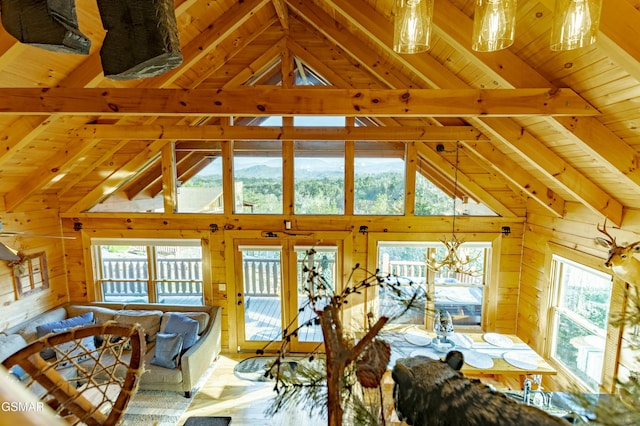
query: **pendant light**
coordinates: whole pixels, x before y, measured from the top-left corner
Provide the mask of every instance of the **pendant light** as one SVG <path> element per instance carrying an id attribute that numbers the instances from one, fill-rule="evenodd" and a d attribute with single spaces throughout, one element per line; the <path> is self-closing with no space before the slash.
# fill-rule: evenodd
<path id="1" fill-rule="evenodd" d="M 431 47 L 429 46 L 433 14 L 433 8 L 434 0 L 396 0 L 396 15 L 394 21 L 394 43 L 393 48 L 397 53 L 408 54 L 418 53 L 426 51 Z"/>
<path id="2" fill-rule="evenodd" d="M 507 48 L 514 43 L 516 0 L 476 0 L 474 18 L 472 41 L 472 50 L 479 52 L 491 52 Z"/>
<path id="3" fill-rule="evenodd" d="M 593 44 L 596 40 L 598 29 L 602 4 L 602 0 L 556 0 L 551 33 L 551 50 L 556 51 L 572 50 Z"/>

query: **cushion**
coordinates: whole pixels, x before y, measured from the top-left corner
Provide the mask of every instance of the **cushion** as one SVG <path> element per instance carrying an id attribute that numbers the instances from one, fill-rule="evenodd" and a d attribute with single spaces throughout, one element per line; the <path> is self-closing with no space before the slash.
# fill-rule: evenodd
<path id="1" fill-rule="evenodd" d="M 66 310 L 62 307 L 61 307 L 50 311 L 49 311 L 25 322 L 23 327 L 17 332 L 25 339 L 27 343 L 31 343 L 39 338 L 37 332 L 37 326 L 62 320 L 68 317 Z"/>
<path id="2" fill-rule="evenodd" d="M 169 318 L 164 332 L 170 334 L 183 334 L 183 351 L 187 350 L 196 343 L 198 336 L 198 321 L 177 313 L 173 313 Z"/>
<path id="3" fill-rule="evenodd" d="M 13 354 L 23 348 L 27 346 L 27 342 L 21 335 L 17 334 L 12 334 L 6 335 L 2 334 L 0 337 L 0 363 L 6 359 Z"/>
<path id="4" fill-rule="evenodd" d="M 179 361 L 179 357 L 182 350 L 183 342 L 183 338 L 182 334 L 178 334 L 158 333 L 156 339 L 154 355 L 150 363 L 156 365 L 166 368 L 173 369 L 177 368 Z"/>
<path id="5" fill-rule="evenodd" d="M 66 307 L 69 317 L 81 315 L 88 312 L 93 312 L 94 318 L 96 324 L 103 324 L 109 320 L 113 320 L 115 316 L 117 311 L 113 309 L 103 307 L 87 305 L 70 305 Z"/>
<path id="6" fill-rule="evenodd" d="M 121 310 L 116 312 L 115 319 L 117 322 L 129 325 L 140 324 L 144 330 L 145 334 L 145 339 L 147 343 L 154 341 L 160 328 L 160 322 L 163 312 L 158 310 Z"/>
<path id="7" fill-rule="evenodd" d="M 90 358 L 89 353 L 96 350 L 94 342 L 93 336 L 89 336 L 81 339 L 82 341 L 74 340 L 56 345 L 57 350 L 64 354 L 67 354 L 69 358 L 73 359 L 77 362 L 85 361 Z M 58 369 L 65 368 L 73 365 L 70 359 L 62 359 L 55 368 Z M 69 330 L 69 328 L 65 329 L 55 329 L 51 332 L 58 333 Z M 61 354 L 59 358 L 64 358 Z M 55 357 L 55 350 L 54 355 Z"/>
<path id="8" fill-rule="evenodd" d="M 180 311 L 176 313 L 198 321 L 199 325 L 198 330 L 198 335 L 201 335 L 205 331 L 209 321 L 209 315 L 207 312 L 187 311 Z M 167 322 L 169 318 L 174 312 L 166 312 L 163 316 L 161 322 L 160 332 L 164 332 Z"/>
<path id="9" fill-rule="evenodd" d="M 93 312 L 87 312 L 85 314 L 59 321 L 43 324 L 36 327 L 37 335 L 40 338 L 56 330 L 63 331 L 78 326 L 93 324 L 94 316 Z M 41 353 L 42 358 L 46 360 L 55 357 L 55 351 L 52 349 L 44 349 Z"/>
<path id="10" fill-rule="evenodd" d="M 28 374 L 23 368 L 18 365 L 15 365 L 10 368 L 9 373 L 15 377 L 20 381 L 24 380 L 28 375 Z"/>

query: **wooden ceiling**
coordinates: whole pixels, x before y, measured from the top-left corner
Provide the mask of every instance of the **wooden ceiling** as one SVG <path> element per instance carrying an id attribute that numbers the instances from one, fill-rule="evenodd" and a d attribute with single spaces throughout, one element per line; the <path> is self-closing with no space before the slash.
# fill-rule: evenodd
<path id="1" fill-rule="evenodd" d="M 640 172 L 637 167 L 640 144 L 640 5 L 634 0 L 605 0 L 597 44 L 570 52 L 551 52 L 549 44 L 553 0 L 518 0 L 516 42 L 509 49 L 492 53 L 475 53 L 470 48 L 474 2 L 470 0 L 435 0 L 434 27 L 430 52 L 403 56 L 392 52 L 393 0 L 174 0 L 183 58 L 182 66 L 154 78 L 122 81 L 104 79 L 99 52 L 105 33 L 95 2 L 76 1 L 80 30 L 93 41 L 89 56 L 52 52 L 20 43 L 0 29 L 0 211 L 26 211 L 39 205 L 59 209 L 62 215 L 80 214 L 118 191 L 131 197 L 160 191 L 163 147 L 176 141 L 179 180 L 189 176 L 212 159 L 200 144 L 210 141 L 269 139 L 419 141 L 409 155 L 417 156 L 418 168 L 447 188 L 454 174 L 453 157 L 436 151 L 437 142 L 451 148 L 459 140 L 461 151 L 459 178 L 463 189 L 504 216 L 524 216 L 532 204 L 558 217 L 564 216 L 568 203 L 579 203 L 620 225 L 624 209 L 640 209 Z M 329 129 L 260 128 L 256 126 L 230 126 L 231 121 L 250 123 L 253 116 L 312 114 L 343 115 L 370 122 L 376 126 Z M 291 74 L 309 72 L 327 84 L 323 87 L 291 86 Z"/>

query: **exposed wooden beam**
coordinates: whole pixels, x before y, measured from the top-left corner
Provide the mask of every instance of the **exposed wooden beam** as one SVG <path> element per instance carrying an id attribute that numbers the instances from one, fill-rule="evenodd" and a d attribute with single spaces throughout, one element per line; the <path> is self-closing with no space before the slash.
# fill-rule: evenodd
<path id="1" fill-rule="evenodd" d="M 498 132 L 488 127 L 488 123 L 480 118 L 468 117 L 467 121 L 481 129 L 486 129 L 489 134 L 495 134 L 498 139 L 508 144 L 508 140 L 512 138 L 524 138 L 536 146 L 536 150 L 529 156 L 523 155 L 521 151 L 514 148 L 521 156 L 544 174 L 555 181 L 563 188 L 577 197 L 582 203 L 593 211 L 610 211 L 612 221 L 619 221 L 621 204 L 617 202 L 609 195 L 599 189 L 596 197 L 590 189 L 595 185 L 585 176 L 571 167 L 570 178 L 565 174 L 559 179 L 552 173 L 543 172 L 548 168 L 541 166 L 538 162 L 540 157 L 551 159 L 559 164 L 562 160 L 545 145 L 511 119 L 507 118 L 491 119 L 491 123 L 500 124 Z M 388 51 L 390 44 L 390 37 L 392 24 L 375 12 L 363 14 L 363 10 L 372 10 L 368 4 L 360 0 L 339 3 L 332 0 L 324 0 L 341 13 L 350 15 L 348 20 L 364 30 L 368 27 L 362 22 L 368 22 L 371 27 L 369 34 L 372 40 L 382 49 Z M 427 75 L 434 81 L 433 88 L 459 88 L 468 86 L 441 64 L 420 64 L 416 62 L 412 62 L 413 67 L 419 75 Z M 405 61 L 407 56 L 411 62 L 414 58 L 430 55 L 395 55 L 399 61 Z M 603 199 L 611 199 L 613 204 L 603 206 L 601 203 Z M 496 61 L 496 66 L 507 66 L 504 61 L 500 63 Z M 469 18 L 465 16 L 461 23 L 469 22 Z M 491 57 L 502 52 L 494 52 L 487 56 Z"/>
<path id="2" fill-rule="evenodd" d="M 8 163 L 15 153 L 22 149 L 49 129 L 58 117 L 54 116 L 50 117 L 36 116 L 25 116 L 17 119 L 9 125 L 0 130 L 0 167 Z"/>
<path id="3" fill-rule="evenodd" d="M 147 115 L 182 116 L 188 115 L 249 116 L 341 115 L 352 116 L 469 117 L 480 116 L 595 115 L 599 112 L 570 89 L 539 88 L 502 90 L 476 89 L 448 90 L 401 89 L 387 90 L 365 89 L 309 88 L 285 88 L 262 86 L 213 90 L 147 89 L 66 89 L 0 88 L 0 113 L 40 115 L 44 113 L 76 114 Z"/>
<path id="4" fill-rule="evenodd" d="M 494 78 L 503 86 L 509 88 L 536 87 L 553 86 L 548 80 L 509 49 L 500 50 L 489 55 L 472 51 L 469 42 L 474 22 L 450 2 L 442 2 L 439 14 L 434 15 L 434 23 L 439 35 L 455 48 L 457 52 L 463 52 L 466 58 L 476 66 Z M 569 117 L 547 117 L 546 120 L 559 132 L 602 163 L 607 168 L 640 192 L 640 170 L 638 166 L 638 156 L 636 150 L 618 137 L 594 117 L 573 118 Z M 633 15 L 640 15 L 637 11 L 633 10 Z M 536 13 L 536 9 L 532 9 L 530 13 Z"/>
<path id="5" fill-rule="evenodd" d="M 289 29 L 289 20 L 288 9 L 286 3 L 282 0 L 272 0 L 273 5 L 281 25 L 285 29 Z"/>
<path id="6" fill-rule="evenodd" d="M 81 212 L 89 209 L 118 190 L 126 180 L 130 179 L 146 166 L 149 162 L 158 156 L 162 149 L 169 141 L 163 140 L 150 143 L 148 147 L 133 158 L 124 166 L 117 170 L 99 185 L 66 210 L 72 212 Z"/>
<path id="7" fill-rule="evenodd" d="M 69 167 L 85 155 L 96 146 L 97 142 L 89 143 L 76 143 L 73 141 L 67 144 L 67 148 L 48 159 L 46 164 L 33 173 L 30 174 L 30 178 L 16 188 L 6 194 L 5 198 L 7 211 L 15 211 L 18 206 L 25 201 L 33 194 L 41 188 L 52 182 L 63 178 Z"/>
<path id="8" fill-rule="evenodd" d="M 541 142 L 536 139 L 528 132 L 523 132 L 521 127 L 513 121 L 486 118 L 481 120 L 487 124 L 485 130 L 506 144 L 524 157 L 528 157 L 534 160 L 534 164 L 538 170 L 548 177 L 557 181 L 578 200 L 595 212 L 606 217 L 616 225 L 620 225 L 622 218 L 622 204 L 585 177 L 563 159 L 551 151 Z"/>
<path id="9" fill-rule="evenodd" d="M 181 52 L 183 57 L 183 62 L 181 66 L 154 78 L 148 79 L 142 82 L 138 87 L 157 87 L 166 86 L 174 82 L 194 65 L 212 51 L 226 38 L 240 27 L 258 12 L 262 8 L 269 4 L 271 0 L 245 0 L 237 3 L 212 23 L 197 37 L 181 48 Z"/>
<path id="10" fill-rule="evenodd" d="M 265 51 L 262 55 L 241 70 L 229 81 L 225 85 L 225 87 L 237 87 L 243 85 L 253 77 L 257 75 L 259 76 L 271 67 L 277 60 L 286 44 L 286 38 L 282 38 L 271 47 Z"/>
<path id="11" fill-rule="evenodd" d="M 475 182 L 459 170 L 456 171 L 456 167 L 444 159 L 442 156 L 426 145 L 422 143 L 416 145 L 418 155 L 427 161 L 451 179 L 455 179 L 456 174 L 459 186 L 469 193 L 473 194 L 473 197 L 480 200 L 495 212 L 501 216 L 506 217 L 514 217 L 518 216 L 501 202 Z"/>
<path id="12" fill-rule="evenodd" d="M 216 126 L 212 125 L 196 126 L 132 125 L 87 125 L 77 129 L 72 129 L 67 133 L 67 137 L 90 139 L 145 140 L 149 139 L 218 141 L 233 140 L 345 140 L 390 141 L 478 141 L 489 140 L 480 131 L 470 126 L 444 126 L 406 127 L 303 127 L 239 126 Z"/>
<path id="13" fill-rule="evenodd" d="M 491 144 L 469 142 L 471 143 L 463 143 L 468 156 L 477 157 L 473 159 L 487 169 L 492 171 L 497 174 L 503 179 L 515 186 L 518 190 L 525 194 L 546 209 L 555 216 L 562 217 L 564 214 L 564 208 L 565 200 L 522 168 L 506 155 L 501 152 Z"/>
<path id="14" fill-rule="evenodd" d="M 176 188 L 177 176 L 176 167 L 175 146 L 175 142 L 170 142 L 161 148 L 161 156 L 162 174 L 161 172 L 164 211 L 172 213 L 175 212 L 178 204 L 177 199 L 177 192 Z"/>

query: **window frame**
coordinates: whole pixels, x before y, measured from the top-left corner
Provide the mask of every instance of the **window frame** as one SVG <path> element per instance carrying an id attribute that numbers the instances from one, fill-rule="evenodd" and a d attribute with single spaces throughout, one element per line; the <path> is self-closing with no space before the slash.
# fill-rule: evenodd
<path id="1" fill-rule="evenodd" d="M 103 239 L 91 239 L 91 255 L 93 267 L 96 300 L 104 302 L 104 292 L 103 283 L 109 281 L 118 281 L 113 279 L 105 278 L 103 268 L 103 260 L 101 252 L 101 247 L 106 246 L 140 246 L 145 248 L 147 267 L 147 275 L 146 279 L 137 281 L 146 283 L 147 289 L 147 302 L 122 302 L 125 303 L 160 303 L 158 295 L 158 284 L 165 282 L 169 283 L 178 281 L 170 281 L 160 277 L 157 268 L 157 262 L 158 258 L 157 251 L 157 247 L 176 246 L 184 246 L 199 247 L 201 252 L 200 262 L 201 262 L 200 280 L 188 280 L 200 285 L 201 289 L 201 300 L 200 304 L 185 304 L 185 306 L 201 306 L 205 304 L 205 288 L 207 275 L 205 271 L 205 249 L 202 245 L 201 240 L 193 239 L 170 240 L 166 239 Z M 129 279 L 123 281 L 130 282 L 133 280 Z M 168 304 L 175 304 L 170 301 Z M 185 280 L 178 280 L 181 282 Z"/>
<path id="2" fill-rule="evenodd" d="M 500 234 L 488 233 L 484 234 L 462 234 L 458 235 L 471 245 L 486 244 L 486 254 L 483 291 L 480 325 L 457 325 L 455 330 L 473 332 L 487 329 L 488 325 L 494 321 L 497 310 L 497 299 L 491 296 L 498 293 L 499 284 L 497 279 L 500 269 Z M 378 265 L 378 244 L 393 243 L 411 245 L 427 245 L 435 247 L 441 244 L 442 234 L 422 233 L 405 234 L 401 233 L 368 233 L 368 265 Z M 371 290 L 366 293 L 367 306 L 366 310 L 375 309 L 377 305 L 378 289 Z M 433 278 L 433 273 L 429 272 L 426 278 L 427 290 L 431 295 L 430 305 L 435 306 Z M 434 317 L 428 310 L 425 314 L 425 325 L 429 331 Z"/>
<path id="3" fill-rule="evenodd" d="M 49 288 L 48 269 L 45 252 L 39 252 L 23 256 L 20 264 L 13 267 L 14 282 L 16 293 L 16 298 L 21 299 Z M 33 265 L 37 262 L 37 266 Z"/>
<path id="4" fill-rule="evenodd" d="M 583 392 L 595 392 L 586 383 L 553 357 L 555 318 L 555 305 L 559 296 L 559 290 L 553 276 L 554 272 L 553 257 L 563 258 L 572 263 L 595 270 L 612 277 L 611 291 L 605 337 L 602 371 L 599 387 L 599 391 L 610 393 L 615 391 L 616 385 L 615 375 L 617 360 L 617 356 L 622 328 L 611 325 L 611 313 L 616 312 L 615 308 L 624 306 L 626 285 L 623 281 L 616 278 L 604 265 L 603 259 L 587 253 L 578 251 L 550 242 L 547 245 L 545 267 L 545 274 L 547 278 L 547 307 L 546 326 L 542 327 L 547 336 L 544 343 L 544 354 L 548 361 L 560 374 L 553 380 L 559 382 L 558 386 L 568 386 Z"/>

